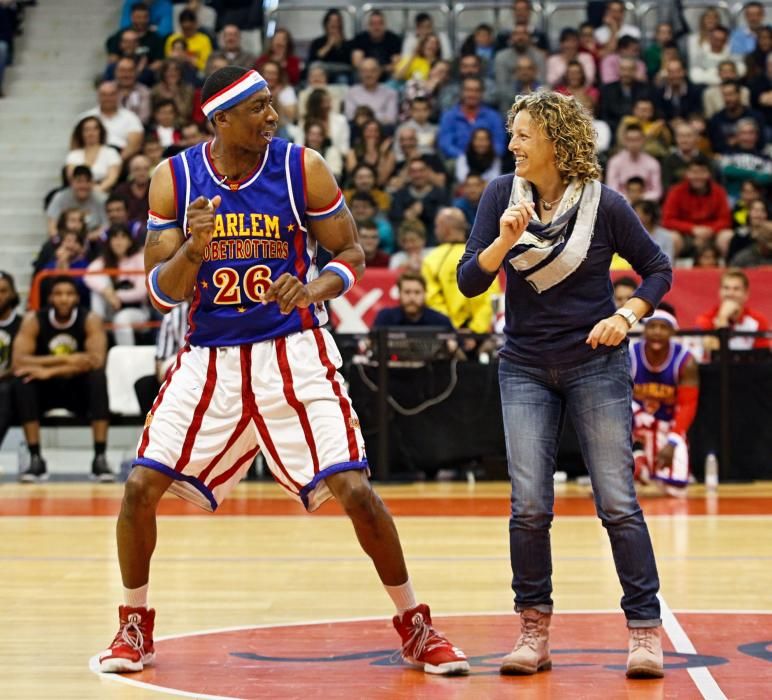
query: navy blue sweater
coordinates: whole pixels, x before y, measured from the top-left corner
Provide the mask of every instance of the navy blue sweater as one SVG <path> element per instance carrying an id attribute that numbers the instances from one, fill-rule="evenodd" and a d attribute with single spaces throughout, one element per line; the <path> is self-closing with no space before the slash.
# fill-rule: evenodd
<path id="1" fill-rule="evenodd" d="M 586 258 L 568 278 L 540 294 L 508 262 L 512 255 L 511 250 L 503 261 L 506 272 L 505 344 L 501 351 L 502 356 L 519 364 L 556 367 L 580 363 L 614 348 L 600 345 L 595 351 L 585 341 L 594 324 L 614 313 L 613 291 L 609 270 L 613 253 L 618 251 L 644 280 L 634 294 L 656 307 L 671 285 L 672 271 L 669 260 L 642 225 L 635 213 L 621 195 L 603 185 L 594 232 Z M 457 270 L 458 285 L 464 296 L 478 296 L 489 287 L 496 275 L 485 272 L 478 263 L 478 254 L 495 240 L 499 232 L 499 219 L 509 205 L 513 174 L 495 178 L 487 187 L 481 199 L 473 228 Z"/>

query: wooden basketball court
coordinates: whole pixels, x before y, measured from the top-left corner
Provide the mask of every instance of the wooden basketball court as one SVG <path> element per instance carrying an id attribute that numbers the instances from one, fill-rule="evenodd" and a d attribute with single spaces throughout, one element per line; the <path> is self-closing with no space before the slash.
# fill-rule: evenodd
<path id="1" fill-rule="evenodd" d="M 436 624 L 469 654 L 473 673 L 467 678 L 433 678 L 402 666 L 393 656 L 398 639 L 391 626 L 392 606 L 336 503 L 309 517 L 272 484 L 242 484 L 216 515 L 207 515 L 171 496 L 163 501 L 149 600 L 157 610 L 157 664 L 138 674 L 122 677 L 94 675 L 88 661 L 113 638 L 121 589 L 113 535 L 122 487 L 84 484 L 0 484 L 0 698 L 74 700 L 172 697 L 269 698 L 449 698 L 454 699 L 521 698 L 633 698 L 637 700 L 668 698 L 762 698 L 772 696 L 772 484 L 722 486 L 717 497 L 693 486 L 688 499 L 643 498 L 661 574 L 667 674 L 663 681 L 628 681 L 624 676 L 626 633 L 609 545 L 586 489 L 573 485 L 559 487 L 553 536 L 556 613 L 552 629 L 553 671 L 528 678 L 499 677 L 497 660 L 511 648 L 518 631 L 511 600 L 507 526 L 508 487 L 507 483 L 390 485 L 379 489 L 395 515 L 417 592 L 432 608 Z"/>

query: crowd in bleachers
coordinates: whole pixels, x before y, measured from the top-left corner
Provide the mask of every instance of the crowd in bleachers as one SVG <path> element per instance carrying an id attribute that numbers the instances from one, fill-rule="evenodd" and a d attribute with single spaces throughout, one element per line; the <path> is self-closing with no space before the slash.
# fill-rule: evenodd
<path id="1" fill-rule="evenodd" d="M 120 27 L 105 40 L 105 64 L 96 67 L 94 106 L 74 120 L 68 153 L 62 159 L 62 185 L 46 195 L 47 235 L 32 266 L 39 274 L 29 296 L 46 309 L 21 319 L 13 277 L 0 273 L 0 442 L 8 422 L 12 374 L 21 382 L 56 378 L 81 382 L 77 390 L 53 388 L 58 400 L 90 397 L 95 450 L 92 472 L 100 481 L 114 478 L 103 457 L 106 443 L 104 352 L 108 339 L 101 324 L 108 320 L 112 342 L 122 345 L 153 341 L 146 329 L 159 319 L 149 303 L 142 270 L 150 178 L 163 159 L 211 138 L 213 132 L 201 109 L 201 90 L 206 77 L 227 64 L 260 70 L 271 91 L 281 136 L 322 153 L 339 182 L 357 227 L 368 267 L 400 271 L 400 309 L 390 312 L 416 326 L 420 312 L 403 306 L 404 285 L 465 336 L 464 352 L 488 356 L 485 335 L 496 327 L 498 287 L 471 301 L 460 294 L 454 275 L 486 184 L 515 167 L 508 149 L 507 113 L 516 95 L 548 88 L 577 98 L 593 116 L 604 182 L 628 200 L 645 228 L 678 267 L 749 267 L 772 264 L 772 225 L 769 202 L 772 183 L 772 35 L 762 4 L 750 1 L 730 27 L 714 7 L 704 10 L 697 27 L 661 23 L 647 37 L 618 0 L 588 3 L 588 21 L 577 27 L 544 27 L 527 0 L 513 1 L 510 27 L 479 25 L 465 37 L 449 37 L 427 13 L 417 12 L 407 27 L 390 27 L 379 9 L 366 14 L 362 32 L 346 38 L 342 13 L 332 6 L 324 16 L 320 35 L 301 51 L 288 29 L 278 26 L 254 54 L 242 41 L 245 32 L 262 31 L 261 3 L 249 0 L 124 1 Z M 763 331 L 769 326 L 763 315 L 748 307 L 749 279 L 741 270 L 728 270 L 721 280 L 717 305 L 698 319 L 700 328 Z M 24 426 L 32 462 L 21 478 L 35 482 L 47 474 L 37 438 L 39 407 L 30 397 Z M 184 317 L 166 317 L 158 337 L 159 368 L 181 339 Z M 20 2 L 0 0 L 0 76 L 8 51 L 6 19 L 12 17 L 17 32 Z M 66 353 L 47 348 L 37 357 L 41 337 L 63 338 L 72 335 Z M 730 348 L 768 348 L 763 338 L 737 337 Z M 155 393 L 159 377 L 149 375 L 143 402 Z M 629 263 L 615 256 L 611 269 L 626 270 Z M 619 280 L 617 292 L 626 284 L 633 293 L 634 279 Z M 63 280 L 59 273 L 88 272 Z"/>
<path id="2" fill-rule="evenodd" d="M 242 30 L 254 27 L 253 3 L 243 0 L 211 2 L 125 1 L 120 26 L 107 40 L 92 107 L 77 119 L 63 164 L 62 187 L 45 198 L 49 234 L 34 263 L 35 270 L 124 269 L 125 276 L 87 275 L 79 285 L 85 303 L 115 324 L 118 343 L 134 342 L 133 328 L 153 315 L 140 277 L 129 273 L 141 265 L 150 175 L 162 159 L 210 137 L 211 130 L 199 106 L 204 78 L 222 66 L 234 64 L 259 70 L 269 85 L 280 120 L 280 135 L 321 152 L 338 179 L 359 228 L 368 266 L 420 272 L 425 256 L 439 243 L 436 219 L 445 207 L 459 208 L 470 228 L 486 183 L 515 166 L 507 147 L 507 112 L 515 95 L 545 88 L 575 96 L 594 115 L 598 153 L 606 184 L 624 195 L 676 266 L 752 266 L 772 263 L 772 225 L 769 202 L 772 168 L 772 34 L 762 3 L 748 2 L 734 27 L 715 8 L 705 9 L 693 30 L 660 22 L 653 36 L 645 36 L 619 1 L 606 2 L 597 27 L 590 20 L 577 27 L 542 27 L 527 0 L 513 2 L 510 25 L 497 28 L 482 23 L 456 43 L 425 13 L 414 14 L 408 27 L 388 27 L 385 15 L 376 9 L 364 17 L 364 31 L 346 38 L 342 13 L 331 7 L 324 16 L 321 33 L 301 56 L 289 31 L 279 26 L 264 42 L 264 52 L 255 55 L 242 45 Z M 611 268 L 626 269 L 628 262 L 616 257 Z"/>

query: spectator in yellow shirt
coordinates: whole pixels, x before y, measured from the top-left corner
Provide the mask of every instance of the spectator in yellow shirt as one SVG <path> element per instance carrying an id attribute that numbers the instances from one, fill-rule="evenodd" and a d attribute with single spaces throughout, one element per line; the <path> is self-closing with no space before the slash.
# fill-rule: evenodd
<path id="1" fill-rule="evenodd" d="M 181 32 L 172 33 L 167 38 L 165 44 L 165 56 L 169 58 L 172 54 L 172 46 L 176 40 L 183 39 L 186 43 L 189 60 L 199 73 L 203 74 L 208 59 L 213 49 L 212 42 L 208 35 L 199 30 L 198 22 L 195 12 L 186 8 L 180 12 L 179 19 Z"/>
<path id="2" fill-rule="evenodd" d="M 467 329 L 474 333 L 483 334 L 491 332 L 494 312 L 493 298 L 500 293 L 499 280 L 495 280 L 489 289 L 481 295 L 473 298 L 466 298 L 457 287 L 456 270 L 459 261 L 465 250 L 468 228 L 466 217 L 460 209 L 453 207 L 441 208 L 435 218 L 435 234 L 439 244 L 424 259 L 422 265 L 422 273 L 427 282 L 426 303 L 428 307 L 446 315 L 457 329 Z"/>

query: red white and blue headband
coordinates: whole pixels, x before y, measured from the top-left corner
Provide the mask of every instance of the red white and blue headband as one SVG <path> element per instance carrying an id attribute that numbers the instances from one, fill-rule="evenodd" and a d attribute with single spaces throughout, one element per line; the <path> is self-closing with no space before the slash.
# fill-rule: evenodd
<path id="1" fill-rule="evenodd" d="M 678 323 L 675 317 L 670 313 L 662 309 L 655 309 L 651 315 L 643 319 L 644 324 L 651 321 L 656 320 L 662 321 L 669 324 L 676 332 L 679 328 Z"/>
<path id="2" fill-rule="evenodd" d="M 268 85 L 266 81 L 256 70 L 250 70 L 238 79 L 212 96 L 200 106 L 207 119 L 212 119 L 216 111 L 227 110 L 245 100 Z"/>

